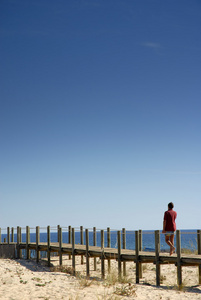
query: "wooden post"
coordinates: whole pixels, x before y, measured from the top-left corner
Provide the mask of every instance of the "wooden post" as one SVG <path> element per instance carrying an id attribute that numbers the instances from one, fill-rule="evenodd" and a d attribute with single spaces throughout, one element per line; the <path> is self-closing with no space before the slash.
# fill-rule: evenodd
<path id="1" fill-rule="evenodd" d="M 47 226 L 47 255 L 48 263 L 48 267 L 50 267 L 50 245 L 51 241 L 50 234 L 50 226 Z"/>
<path id="2" fill-rule="evenodd" d="M 20 259 L 21 259 L 22 255 L 22 250 L 20 249 L 21 237 L 21 227 L 17 226 L 17 258 Z"/>
<path id="3" fill-rule="evenodd" d="M 22 229 L 23 228 L 19 227 L 20 233 L 20 243 L 22 243 Z M 22 258 L 22 249 L 20 249 L 20 258 Z"/>
<path id="4" fill-rule="evenodd" d="M 157 230 L 155 232 L 155 254 L 156 262 L 155 260 L 156 264 L 156 286 L 160 286 L 160 259 L 159 255 L 160 251 L 160 232 L 161 231 Z"/>
<path id="5" fill-rule="evenodd" d="M 182 285 L 182 274 L 181 257 L 181 243 L 180 230 L 177 230 L 176 233 L 176 239 L 177 255 L 177 282 L 180 289 Z"/>
<path id="6" fill-rule="evenodd" d="M 60 225 L 57 225 L 57 241 L 59 244 L 59 231 Z"/>
<path id="7" fill-rule="evenodd" d="M 12 227 L 11 230 L 11 242 L 14 243 L 14 227 Z"/>
<path id="8" fill-rule="evenodd" d="M 28 226 L 26 226 L 26 253 L 27 259 L 30 259 L 30 252 L 29 248 L 30 238 L 30 227 Z"/>
<path id="9" fill-rule="evenodd" d="M 10 244 L 10 227 L 7 227 L 7 243 Z"/>
<path id="10" fill-rule="evenodd" d="M 142 230 L 139 230 L 139 251 L 142 251 Z M 139 277 L 142 278 L 142 264 L 143 263 L 139 262 Z"/>
<path id="11" fill-rule="evenodd" d="M 75 264 L 76 266 L 75 261 L 75 230 L 76 229 L 72 228 L 72 263 L 73 273 L 74 277 L 76 273 L 75 268 Z"/>
<path id="12" fill-rule="evenodd" d="M 111 234 L 109 226 L 107 229 L 107 247 L 110 248 L 111 246 Z M 111 269 L 111 262 L 109 258 L 108 260 L 108 273 L 110 273 Z"/>
<path id="13" fill-rule="evenodd" d="M 93 246 L 96 246 L 97 241 L 96 236 L 96 227 L 93 227 Z M 97 264 L 96 257 L 94 257 L 94 270 L 95 272 L 97 268 Z"/>
<path id="14" fill-rule="evenodd" d="M 140 283 L 139 282 L 140 273 L 139 266 L 139 232 L 137 231 L 135 231 L 135 247 L 136 263 L 136 284 Z"/>
<path id="15" fill-rule="evenodd" d="M 68 243 L 71 244 L 72 228 L 70 227 L 72 226 L 68 226 Z M 71 255 L 69 255 L 69 259 L 71 259 Z"/>
<path id="16" fill-rule="evenodd" d="M 84 243 L 84 237 L 83 230 L 83 226 L 80 226 L 80 244 L 83 245 Z M 84 262 L 83 261 L 84 256 L 82 254 L 81 257 L 81 264 L 83 265 Z"/>
<path id="17" fill-rule="evenodd" d="M 101 230 L 101 276 L 103 280 L 105 277 L 105 264 L 104 249 L 104 242 L 105 244 L 104 237 L 104 230 Z"/>
<path id="18" fill-rule="evenodd" d="M 197 237 L 198 251 L 198 255 L 201 255 L 201 230 L 197 230 Z M 200 286 L 201 283 L 201 265 L 199 265 L 198 268 L 199 283 Z"/>
<path id="19" fill-rule="evenodd" d="M 72 238 L 72 227 L 70 226 L 68 226 L 68 243 L 71 244 Z"/>
<path id="20" fill-rule="evenodd" d="M 20 247 L 19 249 L 20 245 L 20 233 L 19 226 L 17 226 L 17 257 L 19 260 L 20 256 Z"/>
<path id="21" fill-rule="evenodd" d="M 126 249 L 126 229 L 124 228 L 122 229 L 123 243 L 123 247 L 121 248 Z M 123 265 L 123 276 L 126 276 L 126 263 L 124 260 Z"/>
<path id="22" fill-rule="evenodd" d="M 89 260 L 89 234 L 88 229 L 85 229 L 85 233 L 86 245 L 86 276 L 88 279 L 90 275 Z"/>
<path id="23" fill-rule="evenodd" d="M 60 267 L 62 264 L 62 229 L 63 228 L 59 227 L 59 261 Z"/>
<path id="24" fill-rule="evenodd" d="M 118 277 L 120 281 L 121 279 L 121 232 L 119 231 L 117 231 L 117 236 L 118 252 Z"/>
<path id="25" fill-rule="evenodd" d="M 37 254 L 36 258 L 37 264 L 39 262 L 40 258 L 40 252 L 39 248 L 40 238 L 40 227 L 38 226 L 36 226 L 36 256 Z"/>
<path id="26" fill-rule="evenodd" d="M 1 229 L 0 227 L 0 245 L 2 242 Z"/>

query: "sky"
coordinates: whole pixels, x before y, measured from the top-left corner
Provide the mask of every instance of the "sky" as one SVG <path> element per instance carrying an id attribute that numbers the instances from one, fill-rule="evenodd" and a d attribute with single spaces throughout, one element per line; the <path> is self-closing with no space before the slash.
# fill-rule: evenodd
<path id="1" fill-rule="evenodd" d="M 161 230 L 165 211 L 169 202 L 173 202 L 177 213 L 177 229 L 201 229 L 201 53 L 201 2 L 197 0 L 151 0 L 72 0 L 31 0 L 1 0 L 0 5 L 0 201 L 0 228 L 23 226 L 66 226 L 91 228 L 95 226 L 101 229 L 109 227 L 113 229 L 146 230 Z"/>

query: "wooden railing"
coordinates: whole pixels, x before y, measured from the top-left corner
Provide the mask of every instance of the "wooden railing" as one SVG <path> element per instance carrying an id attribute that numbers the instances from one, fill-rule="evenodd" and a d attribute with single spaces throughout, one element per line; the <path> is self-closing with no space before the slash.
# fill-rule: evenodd
<path id="1" fill-rule="evenodd" d="M 18 225 L 17 230 L 17 243 L 14 242 L 14 228 L 7 227 L 7 237 L 1 245 L 7 244 L 5 245 L 13 244 L 16 246 L 17 258 L 22 258 L 22 249 L 26 249 L 26 258 L 30 260 L 30 250 L 36 250 L 36 261 L 39 262 L 40 258 L 40 251 L 47 251 L 47 256 L 48 264 L 50 267 L 51 259 L 51 252 L 57 252 L 59 256 L 59 264 L 62 265 L 62 255 L 68 254 L 70 259 L 72 259 L 72 267 L 75 275 L 76 266 L 76 262 L 75 258 L 78 254 L 81 258 L 81 264 L 83 264 L 83 256 L 85 256 L 86 262 L 86 276 L 90 277 L 90 268 L 89 259 L 94 258 L 94 270 L 96 270 L 96 259 L 98 256 L 101 260 L 101 275 L 103 279 L 105 276 L 105 263 L 107 260 L 108 266 L 108 272 L 110 272 L 110 260 L 115 258 L 118 262 L 118 269 L 119 279 L 122 275 L 122 262 L 123 264 L 123 276 L 126 276 L 126 262 L 133 261 L 136 265 L 136 283 L 139 283 L 142 276 L 142 263 L 154 263 L 156 266 L 156 285 L 160 287 L 160 268 L 161 264 L 174 264 L 177 268 L 177 283 L 180 288 L 182 285 L 182 266 L 198 266 L 199 276 L 198 281 L 201 285 L 201 230 L 197 230 L 197 254 L 185 254 L 181 253 L 181 234 L 179 230 L 176 231 L 176 253 L 170 256 L 169 254 L 160 251 L 160 230 L 155 231 L 155 252 L 148 252 L 142 251 L 142 230 L 135 231 L 135 250 L 130 250 L 126 249 L 126 230 L 117 231 L 117 248 L 111 248 L 111 233 L 110 228 L 107 228 L 107 247 L 105 247 L 104 234 L 104 230 L 100 231 L 101 241 L 100 246 L 97 248 L 96 233 L 96 227 L 93 228 L 93 246 L 89 245 L 89 230 L 85 228 L 85 246 L 84 243 L 84 233 L 83 226 L 80 226 L 80 243 L 75 245 L 75 229 L 68 225 L 68 242 L 63 244 L 62 237 L 62 227 L 57 226 L 57 242 L 51 242 L 50 236 L 51 230 L 50 226 L 47 226 L 47 242 L 40 242 L 40 229 L 38 225 L 36 228 L 36 242 L 32 243 L 30 241 L 30 227 L 26 225 L 26 242 L 22 242 L 22 229 Z M 1 240 L 1 228 L 0 230 L 0 242 Z"/>

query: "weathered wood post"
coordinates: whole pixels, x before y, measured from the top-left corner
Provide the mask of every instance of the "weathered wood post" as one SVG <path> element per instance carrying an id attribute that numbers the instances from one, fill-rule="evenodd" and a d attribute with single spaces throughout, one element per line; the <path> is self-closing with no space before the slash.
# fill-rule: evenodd
<path id="1" fill-rule="evenodd" d="M 155 259 L 156 267 L 156 286 L 160 286 L 160 256 L 159 258 L 160 250 L 160 232 L 161 231 L 157 230 L 155 232 L 155 257 L 156 261 Z"/>
<path id="2" fill-rule="evenodd" d="M 0 245 L 2 242 L 1 229 L 0 227 Z"/>
<path id="3" fill-rule="evenodd" d="M 19 230 L 20 228 L 20 242 L 22 242 L 22 228 L 20 226 Z"/>
<path id="4" fill-rule="evenodd" d="M 83 245 L 84 243 L 84 237 L 83 230 L 83 226 L 80 226 L 80 244 Z M 82 254 L 81 257 L 81 264 L 83 265 L 84 262 L 83 261 L 84 256 Z"/>
<path id="5" fill-rule="evenodd" d="M 96 227 L 93 227 L 93 246 L 96 246 L 97 242 L 96 231 Z M 96 257 L 94 257 L 94 270 L 95 272 L 97 268 L 97 264 Z"/>
<path id="6" fill-rule="evenodd" d="M 201 255 L 201 230 L 197 230 L 197 237 L 198 251 L 198 255 Z M 198 268 L 199 283 L 200 285 L 201 283 L 201 265 L 199 265 Z"/>
<path id="7" fill-rule="evenodd" d="M 105 276 L 105 267 L 104 252 L 104 230 L 101 230 L 101 274 L 103 280 Z"/>
<path id="8" fill-rule="evenodd" d="M 30 241 L 30 227 L 28 226 L 26 226 L 26 258 L 29 259 L 30 259 L 30 251 L 29 247 Z"/>
<path id="9" fill-rule="evenodd" d="M 68 226 L 68 243 L 71 244 L 71 242 L 72 230 L 71 226 Z M 69 259 L 71 259 L 71 255 L 69 253 Z"/>
<path id="10" fill-rule="evenodd" d="M 12 227 L 11 230 L 11 241 L 13 244 L 14 240 L 14 227 Z"/>
<path id="11" fill-rule="evenodd" d="M 51 241 L 50 234 L 50 226 L 47 226 L 47 255 L 48 263 L 48 267 L 50 267 L 50 255 L 51 257 L 50 252 L 50 245 Z"/>
<path id="12" fill-rule="evenodd" d="M 142 230 L 139 230 L 139 251 L 142 251 Z M 142 264 L 143 263 L 139 262 L 139 277 L 142 278 Z"/>
<path id="13" fill-rule="evenodd" d="M 136 284 L 140 283 L 139 282 L 140 273 L 139 264 L 139 232 L 137 231 L 135 231 L 135 248 L 136 262 L 135 260 L 136 264 Z"/>
<path id="14" fill-rule="evenodd" d="M 117 238 L 118 254 L 118 279 L 121 280 L 121 232 L 119 231 L 117 231 Z"/>
<path id="15" fill-rule="evenodd" d="M 38 226 L 36 226 L 36 258 L 37 264 L 39 262 L 40 258 L 40 252 L 39 248 L 40 238 L 40 227 Z"/>
<path id="16" fill-rule="evenodd" d="M 19 226 L 17 226 L 17 257 L 19 260 L 20 256 L 20 233 Z"/>
<path id="17" fill-rule="evenodd" d="M 59 263 L 61 267 L 62 264 L 62 242 L 63 244 L 62 237 L 62 227 L 59 227 L 59 233 L 58 231 L 59 235 Z"/>
<path id="18" fill-rule="evenodd" d="M 68 229 L 68 243 L 71 244 L 72 240 L 72 228 L 69 224 Z"/>
<path id="19" fill-rule="evenodd" d="M 60 225 L 57 225 L 57 241 L 59 244 L 59 233 Z"/>
<path id="20" fill-rule="evenodd" d="M 76 229 L 72 228 L 72 262 L 73 274 L 75 277 L 76 273 L 75 266 L 76 266 L 75 257 L 75 230 Z"/>
<path id="21" fill-rule="evenodd" d="M 89 234 L 88 229 L 85 229 L 85 236 L 86 242 L 85 240 L 86 246 L 86 277 L 89 278 L 90 274 L 89 259 Z"/>
<path id="22" fill-rule="evenodd" d="M 10 227 L 7 227 L 7 243 L 10 244 Z"/>
<path id="23" fill-rule="evenodd" d="M 124 228 L 122 228 L 122 236 L 123 240 L 122 238 L 123 242 L 123 247 L 121 248 L 126 249 L 126 229 Z M 126 276 L 126 263 L 124 260 L 123 265 L 123 276 Z"/>
<path id="24" fill-rule="evenodd" d="M 177 282 L 180 289 L 182 285 L 182 274 L 181 257 L 181 241 L 180 230 L 177 230 L 176 233 L 176 239 L 177 255 Z"/>
<path id="25" fill-rule="evenodd" d="M 17 226 L 17 258 L 20 259 L 21 259 L 22 255 L 22 250 L 20 249 L 21 237 L 21 227 L 19 226 Z"/>
<path id="26" fill-rule="evenodd" d="M 111 234 L 109 226 L 107 229 L 107 247 L 110 248 L 111 246 Z M 110 273 L 111 269 L 111 262 L 109 258 L 108 260 L 108 273 Z"/>

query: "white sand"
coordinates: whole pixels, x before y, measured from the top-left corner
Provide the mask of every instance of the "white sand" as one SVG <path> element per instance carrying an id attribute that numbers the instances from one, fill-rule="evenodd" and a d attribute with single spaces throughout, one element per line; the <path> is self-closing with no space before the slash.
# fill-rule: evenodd
<path id="1" fill-rule="evenodd" d="M 82 300 L 80 299 L 98 300 L 109 299 L 107 300 L 130 299 L 158 300 L 161 299 L 171 300 L 188 299 L 201 299 L 201 286 L 198 285 L 198 267 L 183 267 L 182 271 L 184 287 L 182 291 L 178 291 L 176 287 L 177 278 L 176 267 L 173 265 L 165 265 L 161 266 L 161 275 L 163 282 L 160 287 L 155 287 L 155 266 L 152 264 L 143 264 L 143 277 L 138 285 L 135 284 L 135 263 L 126 263 L 127 272 L 131 282 L 127 283 L 114 283 L 110 285 L 110 280 L 106 277 L 105 281 L 101 281 L 101 274 L 100 270 L 101 266 L 99 259 L 97 259 L 97 272 L 93 271 L 93 259 L 90 259 L 90 280 L 85 279 L 86 264 L 81 265 L 80 257 L 76 257 L 76 271 L 79 271 L 79 275 L 77 278 L 68 274 L 60 272 L 52 272 L 44 263 L 36 264 L 35 260 L 28 261 L 26 260 L 20 260 L 0 259 L 0 299 L 21 300 L 44 299 L 48 300 L 57 299 Z M 117 271 L 117 262 L 113 260 L 111 263 L 111 270 L 114 278 Z M 63 257 L 63 265 L 71 267 L 71 260 L 67 257 Z M 58 257 L 53 257 L 51 261 L 55 266 L 58 265 Z M 130 296 L 122 295 L 123 291 Z M 120 296 L 114 293 L 120 291 Z M 107 261 L 105 264 L 107 271 Z"/>

